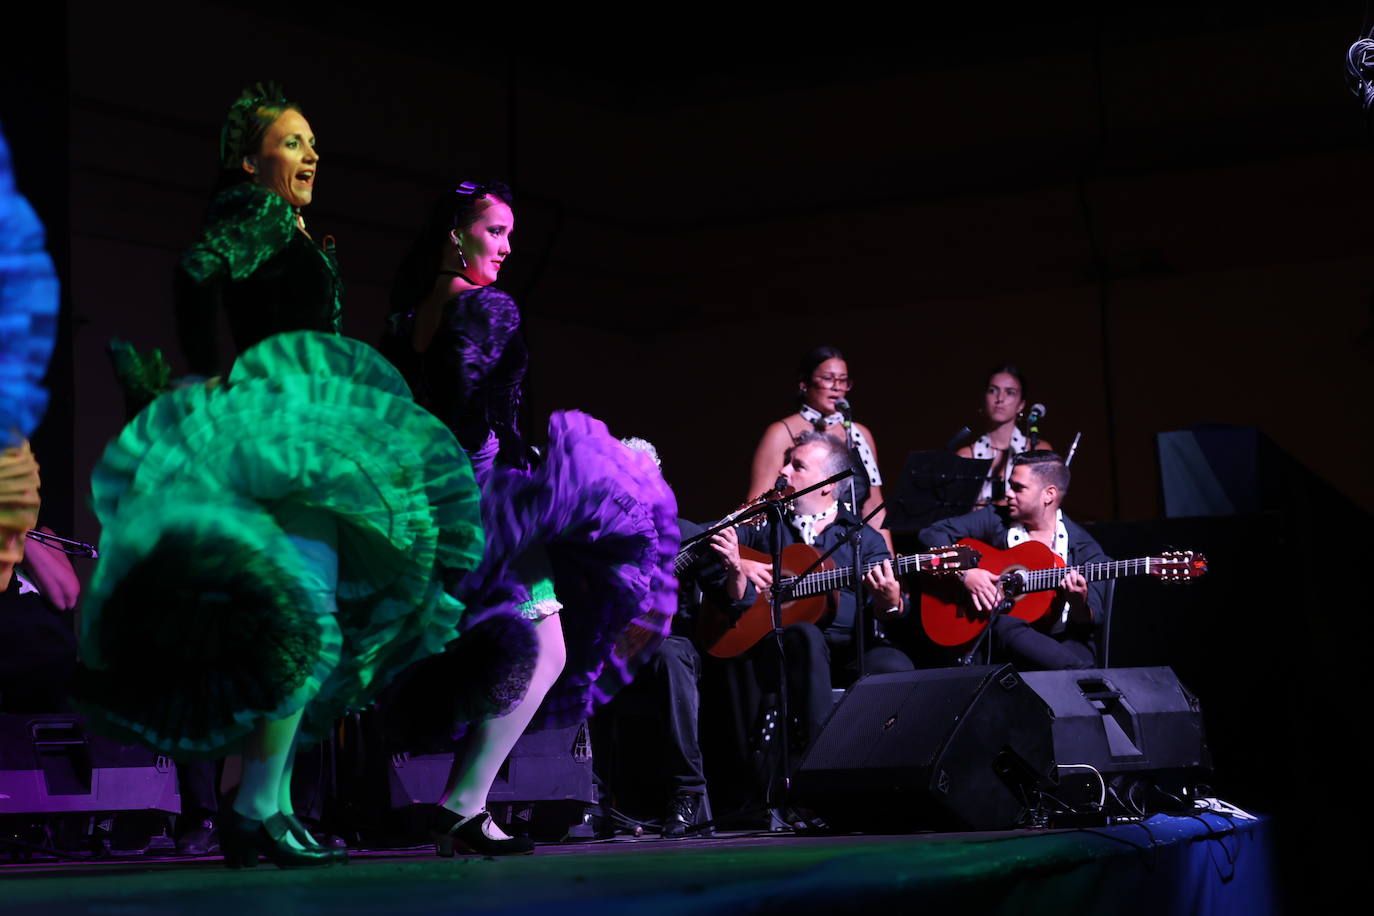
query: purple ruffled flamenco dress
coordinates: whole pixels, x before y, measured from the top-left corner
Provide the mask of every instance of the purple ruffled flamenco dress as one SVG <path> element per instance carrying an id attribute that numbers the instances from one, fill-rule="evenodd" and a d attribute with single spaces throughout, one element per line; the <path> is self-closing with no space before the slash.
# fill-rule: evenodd
<path id="1" fill-rule="evenodd" d="M 490 287 L 460 293 L 446 304 L 439 330 L 423 355 L 411 347 L 413 315 L 394 315 L 382 349 L 403 371 L 421 401 L 450 427 L 469 454 L 479 486 L 487 546 L 479 566 L 454 587 L 475 620 L 515 608 L 529 620 L 560 612 L 567 654 L 564 670 L 534 718 L 531 729 L 562 727 L 583 720 L 633 679 L 635 672 L 669 633 L 678 598 L 672 562 L 679 545 L 676 500 L 651 457 L 622 445 L 601 421 L 579 411 L 556 411 L 549 420 L 547 447 L 539 457 L 526 447 L 515 419 L 528 360 L 517 304 L 506 294 Z M 462 721 L 452 721 L 452 731 L 462 731 Z M 452 658 L 431 665 L 455 664 Z"/>

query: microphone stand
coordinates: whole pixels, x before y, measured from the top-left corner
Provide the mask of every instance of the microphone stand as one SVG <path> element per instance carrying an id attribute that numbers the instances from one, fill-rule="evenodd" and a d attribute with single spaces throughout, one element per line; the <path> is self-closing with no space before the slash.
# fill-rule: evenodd
<path id="1" fill-rule="evenodd" d="M 975 664 L 977 655 L 988 641 L 992 628 L 992 620 L 1009 602 L 1005 600 L 990 612 L 988 623 L 979 634 L 970 647 L 968 652 L 958 658 L 959 666 L 970 666 Z"/>
<path id="2" fill-rule="evenodd" d="M 767 502 L 771 517 L 770 545 L 773 587 L 770 591 L 770 606 L 778 669 L 779 699 L 779 763 L 771 773 L 765 795 L 765 803 L 770 811 L 785 807 L 790 788 L 790 744 L 789 681 L 783 635 L 782 608 L 782 568 L 784 501 L 779 499 Z"/>
<path id="3" fill-rule="evenodd" d="M 860 580 L 862 567 L 860 544 L 863 525 L 877 513 L 877 508 L 851 533 L 849 540 L 852 544 L 852 585 L 855 601 L 855 646 L 858 654 L 859 678 L 862 679 L 866 674 L 864 658 L 866 621 L 863 605 L 862 584 Z M 844 423 L 846 447 L 853 463 L 854 445 L 852 410 L 846 399 L 840 401 Z M 856 482 L 857 472 L 849 478 L 850 507 L 856 518 L 863 508 L 857 504 Z"/>
<path id="4" fill-rule="evenodd" d="M 1002 586 L 1003 596 L 1002 601 L 990 611 L 988 623 L 971 645 L 968 652 L 958 659 L 958 664 L 962 666 L 974 665 L 976 656 L 989 640 L 992 631 L 994 617 L 1008 612 L 1014 607 L 1014 597 L 1010 590 L 1014 582 L 1020 584 L 1014 573 L 1008 573 L 998 578 Z"/>
<path id="5" fill-rule="evenodd" d="M 1066 467 L 1070 466 L 1074 456 L 1078 448 L 1082 435 L 1081 431 L 1076 433 L 1071 445 L 1064 463 Z"/>
<path id="6" fill-rule="evenodd" d="M 853 463 L 854 448 L 852 412 L 852 408 L 848 405 L 847 398 L 840 401 L 845 433 L 845 441 L 846 449 L 850 456 L 851 464 Z M 857 473 L 852 473 L 849 480 L 850 509 L 856 516 L 862 511 L 862 507 L 857 504 L 857 498 L 856 481 Z"/>
<path id="7" fill-rule="evenodd" d="M 783 634 L 782 605 L 789 589 L 782 587 L 782 541 L 785 505 L 803 495 L 854 474 L 851 468 L 786 497 L 768 501 L 767 506 L 773 516 L 770 543 L 772 558 L 773 587 L 770 591 L 770 604 L 779 675 L 779 715 L 781 721 L 779 735 L 779 765 L 772 775 L 766 797 L 766 803 L 770 809 L 785 806 L 790 787 L 790 739 L 789 682 Z"/>
<path id="8" fill-rule="evenodd" d="M 854 470 L 844 470 L 820 482 L 797 491 L 778 496 L 770 500 L 761 500 L 759 504 L 735 515 L 726 520 L 705 529 L 699 534 L 681 542 L 679 549 L 689 548 L 706 539 L 725 528 L 734 526 L 769 511 L 772 504 L 786 505 L 799 497 L 831 484 L 840 482 L 853 474 Z"/>
<path id="9" fill-rule="evenodd" d="M 971 435 L 971 430 L 969 426 L 965 425 L 960 428 L 947 442 L 942 451 L 955 451 L 967 437 Z"/>
<path id="10" fill-rule="evenodd" d="M 865 614 L 861 578 L 862 560 L 860 547 L 863 528 L 885 507 L 885 501 L 862 519 L 849 538 L 853 546 L 852 583 L 855 601 L 855 644 L 858 661 L 858 681 L 867 676 L 865 659 L 866 643 L 867 619 Z"/>
<path id="11" fill-rule="evenodd" d="M 885 500 L 861 520 L 849 535 L 838 541 L 822 554 L 803 571 L 792 578 L 794 584 L 818 569 L 845 543 L 853 544 L 854 560 L 851 566 L 851 587 L 854 591 L 856 605 L 856 646 L 862 654 L 864 647 L 864 635 L 862 589 L 862 558 L 860 550 L 860 541 L 863 528 L 886 506 Z M 775 568 L 774 596 L 782 596 L 781 600 L 785 600 L 790 586 L 782 583 Z M 859 663 L 859 678 L 863 677 L 866 673 L 861 654 Z M 774 613 L 775 628 L 779 621 L 778 612 Z M 849 470 L 832 479 L 842 478 L 845 473 L 855 473 Z M 815 488 L 807 488 L 806 493 Z"/>
<path id="12" fill-rule="evenodd" d="M 779 733 L 779 763 L 776 770 L 771 773 L 765 795 L 765 803 L 770 809 L 784 806 L 790 786 L 788 770 L 790 748 L 789 731 L 788 675 L 783 637 L 782 607 L 787 591 L 782 585 L 782 530 L 785 518 L 784 508 L 799 497 L 853 475 L 853 469 L 848 469 L 799 491 L 764 501 L 759 505 L 727 521 L 708 528 L 682 545 L 688 547 L 744 520 L 767 512 L 771 517 L 770 545 L 772 557 L 773 587 L 770 591 L 770 603 L 779 674 L 779 713 L 781 721 Z"/>

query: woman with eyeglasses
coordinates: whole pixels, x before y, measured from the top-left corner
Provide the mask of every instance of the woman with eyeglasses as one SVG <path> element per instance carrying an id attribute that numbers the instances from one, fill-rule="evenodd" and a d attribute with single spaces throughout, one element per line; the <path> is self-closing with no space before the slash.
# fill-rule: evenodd
<path id="1" fill-rule="evenodd" d="M 786 452 L 803 432 L 815 430 L 847 443 L 853 456 L 854 469 L 852 498 L 858 515 L 865 517 L 883 502 L 876 444 L 870 430 L 863 424 L 846 420 L 847 398 L 852 386 L 847 364 L 842 353 L 834 347 L 819 346 L 803 355 L 798 366 L 797 379 L 798 411 L 768 425 L 756 449 L 753 459 L 749 498 L 755 497 L 772 487 L 784 462 Z M 882 525 L 886 514 L 884 509 L 869 520 L 869 524 L 890 539 Z M 847 503 L 851 501 L 850 484 L 846 482 L 840 486 L 840 500 Z"/>

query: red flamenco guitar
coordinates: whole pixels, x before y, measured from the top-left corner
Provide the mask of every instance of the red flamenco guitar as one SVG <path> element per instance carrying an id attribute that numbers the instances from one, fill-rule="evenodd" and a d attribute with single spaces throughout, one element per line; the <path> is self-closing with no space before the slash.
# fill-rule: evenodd
<path id="1" fill-rule="evenodd" d="M 1070 567 L 1046 545 L 1038 541 L 1028 541 L 1004 550 L 997 549 L 975 539 L 965 538 L 957 543 L 978 552 L 982 557 L 979 567 L 998 576 L 1004 594 L 1011 605 L 1005 612 L 1033 624 L 1044 622 L 1056 605 L 1054 592 L 1070 569 L 1078 570 L 1088 582 L 1138 575 L 1152 575 L 1170 582 L 1196 579 L 1208 570 L 1205 556 L 1191 551 L 1171 552 L 1158 556 L 1088 564 Z M 991 615 L 974 609 L 962 584 L 956 581 L 931 583 L 921 598 L 921 619 L 924 630 L 934 643 L 949 647 L 963 646 L 973 641 L 989 623 Z"/>
<path id="2" fill-rule="evenodd" d="M 853 567 L 837 568 L 830 558 L 813 572 L 798 579 L 799 574 L 811 568 L 821 554 L 814 547 L 798 543 L 783 548 L 781 586 L 787 589 L 788 598 L 781 606 L 783 626 L 803 622 L 816 623 L 835 611 L 836 590 L 851 587 Z M 701 608 L 697 641 L 709 654 L 721 658 L 735 657 L 750 649 L 772 629 L 771 595 L 762 591 L 755 602 L 733 623 L 725 612 L 708 604 Z M 941 548 L 931 553 L 898 556 L 893 562 L 894 574 L 900 576 L 915 572 L 952 573 L 978 565 L 978 554 L 967 546 Z M 740 546 L 740 557 L 772 565 L 771 555 Z M 861 571 L 865 574 L 879 564 L 867 564 Z"/>

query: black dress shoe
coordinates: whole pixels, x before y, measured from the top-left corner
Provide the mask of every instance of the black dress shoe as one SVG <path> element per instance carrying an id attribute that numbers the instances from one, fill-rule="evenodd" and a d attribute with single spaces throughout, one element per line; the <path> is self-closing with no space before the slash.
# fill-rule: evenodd
<path id="1" fill-rule="evenodd" d="M 177 854 L 185 856 L 206 856 L 220 853 L 220 845 L 215 824 L 212 819 L 207 818 L 187 830 L 178 837 L 175 844 Z"/>
<path id="2" fill-rule="evenodd" d="M 689 830 L 695 827 L 698 812 L 703 796 L 699 794 L 685 793 L 677 793 L 671 801 L 663 821 L 661 835 L 666 838 L 680 838 L 686 836 Z"/>
<path id="3" fill-rule="evenodd" d="M 346 861 L 346 852 L 318 847 L 298 849 L 286 840 L 287 833 L 291 833 L 291 823 L 285 815 L 277 813 L 261 821 L 248 818 L 233 810 L 221 817 L 220 840 L 226 866 L 230 868 L 256 867 L 260 855 L 282 868 L 323 867 Z"/>
<path id="4" fill-rule="evenodd" d="M 533 853 L 535 846 L 529 839 L 518 837 L 494 838 L 488 835 L 485 829 L 489 823 L 494 827 L 490 814 L 484 809 L 476 815 L 466 818 L 442 806 L 436 806 L 431 813 L 429 827 L 430 833 L 436 844 L 436 853 L 442 857 L 450 857 L 463 852 L 487 856 L 523 855 Z"/>

